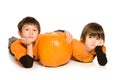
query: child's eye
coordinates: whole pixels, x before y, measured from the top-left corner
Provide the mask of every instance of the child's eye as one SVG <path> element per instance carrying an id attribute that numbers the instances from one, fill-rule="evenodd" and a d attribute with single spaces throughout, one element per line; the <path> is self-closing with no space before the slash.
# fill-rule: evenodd
<path id="1" fill-rule="evenodd" d="M 92 38 L 92 36 L 89 36 L 89 38 Z"/>
<path id="2" fill-rule="evenodd" d="M 28 29 L 24 29 L 27 31 L 28 31 Z"/>
<path id="3" fill-rule="evenodd" d="M 96 38 L 98 40 L 101 38 L 98 38 L 100 37 Z"/>
<path id="4" fill-rule="evenodd" d="M 99 38 L 96 39 L 99 40 Z"/>
<path id="5" fill-rule="evenodd" d="M 32 30 L 35 31 L 37 31 L 37 29 Z"/>

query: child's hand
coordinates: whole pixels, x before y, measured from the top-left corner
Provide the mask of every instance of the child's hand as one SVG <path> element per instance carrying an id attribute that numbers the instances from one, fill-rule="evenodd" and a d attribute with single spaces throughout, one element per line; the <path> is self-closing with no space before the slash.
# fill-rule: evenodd
<path id="1" fill-rule="evenodd" d="M 70 43 L 72 42 L 72 36 L 70 32 L 66 31 L 65 30 L 65 34 L 67 38 L 66 39 L 67 42 Z"/>
<path id="2" fill-rule="evenodd" d="M 28 44 L 33 43 L 31 42 L 26 38 L 21 38 L 21 42 L 26 45 L 30 45 Z"/>

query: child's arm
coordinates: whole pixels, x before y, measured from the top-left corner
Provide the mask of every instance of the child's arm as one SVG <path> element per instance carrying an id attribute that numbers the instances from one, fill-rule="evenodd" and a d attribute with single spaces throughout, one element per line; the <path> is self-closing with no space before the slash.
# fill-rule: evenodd
<path id="1" fill-rule="evenodd" d="M 102 50 L 102 46 L 97 46 L 95 49 L 97 57 L 98 63 L 102 66 L 103 66 L 107 63 L 107 59 L 106 55 Z"/>
<path id="2" fill-rule="evenodd" d="M 25 52 L 20 50 L 24 50 L 22 48 L 21 49 L 19 49 L 21 47 L 21 44 L 18 43 L 16 44 L 16 42 L 15 41 L 18 40 L 18 38 L 14 37 L 9 38 L 9 44 L 8 44 L 8 48 L 11 54 L 16 57 L 17 60 L 19 60 L 19 61 L 23 65 L 23 67 L 28 68 L 32 67 L 34 59 L 33 59 L 33 56 L 31 52 L 32 52 L 32 49 L 31 49 L 32 47 L 31 47 L 32 45 L 26 46 L 28 49 L 27 49 L 27 54 L 25 56 L 24 53 L 22 54 L 22 52 Z M 18 56 L 19 53 L 22 54 L 23 54 Z M 12 48 L 15 47 L 15 49 L 10 49 Z M 13 43 L 14 45 L 12 45 Z M 22 55 L 24 55 L 23 57 Z M 15 45 L 14 42 L 15 42 Z M 12 46 L 11 45 L 12 45 Z M 17 48 L 16 48 L 17 47 Z"/>
<path id="3" fill-rule="evenodd" d="M 27 49 L 27 55 L 24 56 L 20 58 L 21 65 L 22 63 L 25 68 L 29 68 L 33 66 L 34 59 L 33 58 L 33 44 L 32 43 L 28 43 L 30 42 L 28 41 L 24 38 L 21 38 L 22 43 L 26 45 Z"/>
<path id="4" fill-rule="evenodd" d="M 61 32 L 65 33 L 66 37 L 66 41 L 69 43 L 73 42 L 72 41 L 72 37 L 71 33 L 65 30 L 57 30 L 53 32 Z"/>
<path id="5" fill-rule="evenodd" d="M 20 58 L 20 63 L 26 68 L 31 68 L 33 66 L 33 62 L 34 60 L 31 56 L 27 55 L 23 56 Z"/>
<path id="6" fill-rule="evenodd" d="M 57 31 L 53 31 L 56 32 L 65 32 L 65 30 L 55 30 Z"/>

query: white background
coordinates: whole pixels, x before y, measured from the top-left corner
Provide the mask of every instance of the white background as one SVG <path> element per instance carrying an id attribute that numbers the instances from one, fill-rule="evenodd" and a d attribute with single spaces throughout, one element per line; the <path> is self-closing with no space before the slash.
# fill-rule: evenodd
<path id="1" fill-rule="evenodd" d="M 119 0 L 0 0 L 0 37 L 0 80 L 30 80 L 82 80 L 112 80 L 118 80 L 120 79 L 119 75 L 120 69 L 120 57 L 119 59 L 120 51 L 119 47 L 120 41 L 120 35 L 119 37 L 120 31 L 120 11 L 119 6 L 120 8 L 120 4 Z M 30 16 L 34 17 L 40 22 L 41 28 L 41 33 L 52 31 L 59 29 L 68 30 L 72 34 L 74 38 L 79 39 L 82 30 L 85 25 L 90 22 L 97 22 L 103 26 L 105 32 L 106 38 L 105 44 L 107 48 L 107 52 L 108 62 L 106 66 L 99 66 L 96 59 L 91 63 L 82 63 L 74 61 L 71 61 L 67 64 L 63 66 L 55 68 L 50 68 L 42 66 L 37 62 L 34 63 L 33 68 L 27 69 L 20 66 L 9 53 L 8 50 L 8 41 L 9 37 L 14 36 L 19 37 L 17 33 L 17 26 L 18 22 L 26 16 Z"/>

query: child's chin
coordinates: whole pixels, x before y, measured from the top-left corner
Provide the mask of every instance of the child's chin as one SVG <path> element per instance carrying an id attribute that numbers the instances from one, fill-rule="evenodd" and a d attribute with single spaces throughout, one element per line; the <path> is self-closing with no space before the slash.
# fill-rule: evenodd
<path id="1" fill-rule="evenodd" d="M 91 47 L 91 50 L 95 49 L 95 47 Z"/>
<path id="2" fill-rule="evenodd" d="M 30 44 L 31 43 L 35 42 L 35 40 L 30 40 Z"/>

